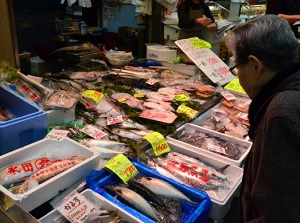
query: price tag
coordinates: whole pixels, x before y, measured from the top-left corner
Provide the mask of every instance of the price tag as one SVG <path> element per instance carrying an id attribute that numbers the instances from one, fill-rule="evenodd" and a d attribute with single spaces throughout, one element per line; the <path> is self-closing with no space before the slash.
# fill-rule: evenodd
<path id="1" fill-rule="evenodd" d="M 186 115 L 190 118 L 192 119 L 196 117 L 198 113 L 199 112 L 183 104 L 181 104 L 177 109 L 176 111 L 179 113 L 182 113 Z"/>
<path id="2" fill-rule="evenodd" d="M 248 120 L 248 114 L 247 113 L 239 112 L 237 115 L 237 117 L 244 120 Z"/>
<path id="3" fill-rule="evenodd" d="M 134 97 L 137 98 L 141 98 L 145 97 L 145 95 L 141 93 L 134 94 Z"/>
<path id="4" fill-rule="evenodd" d="M 125 183 L 127 182 L 134 176 L 138 173 L 138 170 L 136 168 L 125 155 L 122 154 L 118 154 L 112 158 L 107 162 L 104 165 L 104 167 L 112 171 Z"/>
<path id="5" fill-rule="evenodd" d="M 112 125 L 123 122 L 124 121 L 122 115 L 117 116 L 109 117 L 107 119 L 107 125 Z"/>
<path id="6" fill-rule="evenodd" d="M 177 101 L 184 102 L 185 101 L 189 101 L 189 97 L 184 94 L 178 94 L 174 96 L 174 99 Z"/>
<path id="7" fill-rule="evenodd" d="M 89 125 L 79 130 L 82 132 L 83 132 L 92 137 L 95 139 L 101 139 L 103 137 L 107 135 L 108 134 L 91 125 Z"/>
<path id="8" fill-rule="evenodd" d="M 128 99 L 124 97 L 117 100 L 120 102 L 123 103 Z"/>
<path id="9" fill-rule="evenodd" d="M 223 154 L 227 155 L 226 154 L 226 152 L 225 148 L 219 146 L 213 145 L 215 144 L 208 143 L 207 145 L 207 149 L 211 151 L 217 152 Z"/>
<path id="10" fill-rule="evenodd" d="M 90 99 L 97 104 L 99 103 L 104 96 L 103 94 L 97 91 L 93 90 L 86 90 L 82 92 L 82 96 L 86 97 L 86 98 Z"/>
<path id="11" fill-rule="evenodd" d="M 230 101 L 231 100 L 235 100 L 236 98 L 233 94 L 228 91 L 222 91 L 221 94 L 226 100 Z"/>
<path id="12" fill-rule="evenodd" d="M 202 39 L 197 38 L 193 37 L 194 38 L 190 38 L 188 39 L 192 45 L 193 45 L 195 49 L 208 48 L 212 48 L 211 44 L 208 42 Z"/>
<path id="13" fill-rule="evenodd" d="M 235 92 L 241 94 L 245 96 L 246 94 L 246 93 L 242 87 L 239 82 L 239 80 L 240 79 L 236 78 L 234 79 L 227 84 L 224 88 L 224 89 Z"/>
<path id="14" fill-rule="evenodd" d="M 159 81 L 154 79 L 148 79 L 150 80 L 146 81 L 147 84 L 152 85 L 153 85 L 157 82 Z"/>
<path id="15" fill-rule="evenodd" d="M 56 209 L 64 216 L 73 223 L 82 223 L 86 222 L 87 218 L 96 210 L 96 207 L 85 198 L 85 197 L 78 193 L 75 193 L 75 194 L 65 201 L 59 206 Z"/>
<path id="16" fill-rule="evenodd" d="M 67 135 L 70 132 L 66 130 L 64 130 L 52 129 L 45 137 L 45 138 L 58 141 L 63 141 L 63 140 Z"/>
<path id="17" fill-rule="evenodd" d="M 142 137 L 145 139 L 151 144 L 153 150 L 155 155 L 158 156 L 159 156 L 165 153 L 170 152 L 170 148 L 167 142 L 163 136 L 158 132 L 154 132 Z"/>

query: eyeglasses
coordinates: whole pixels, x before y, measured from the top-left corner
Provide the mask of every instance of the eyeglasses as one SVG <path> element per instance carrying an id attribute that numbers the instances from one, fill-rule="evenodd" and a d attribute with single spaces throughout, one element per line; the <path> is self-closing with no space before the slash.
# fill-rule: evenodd
<path id="1" fill-rule="evenodd" d="M 233 71 L 236 67 L 241 65 L 243 63 L 237 63 L 237 64 L 229 68 L 229 70 L 233 75 L 237 76 L 237 74 Z"/>

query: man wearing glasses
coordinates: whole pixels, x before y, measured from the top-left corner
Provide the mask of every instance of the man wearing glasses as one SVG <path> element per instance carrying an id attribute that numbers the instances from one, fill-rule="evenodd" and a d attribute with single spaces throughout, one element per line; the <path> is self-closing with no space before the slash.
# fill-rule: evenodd
<path id="1" fill-rule="evenodd" d="M 267 223 L 300 222 L 300 95 L 300 65 L 297 61 L 298 42 L 287 21 L 275 15 L 263 15 L 234 28 L 226 38 L 226 44 L 236 60 L 235 68 L 241 85 L 252 100 L 249 110 L 249 118 L 250 124 L 249 135 L 253 142 L 252 148 L 244 168 L 244 174 L 241 192 L 242 216 L 242 222 L 257 223 L 255 222 Z"/>

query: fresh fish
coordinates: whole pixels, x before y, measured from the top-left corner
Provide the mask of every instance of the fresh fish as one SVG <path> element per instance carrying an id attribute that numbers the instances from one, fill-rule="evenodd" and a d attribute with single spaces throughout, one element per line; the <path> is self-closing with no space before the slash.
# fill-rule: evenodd
<path id="1" fill-rule="evenodd" d="M 101 52 L 99 48 L 92 43 L 90 42 L 85 42 L 85 43 L 78 45 L 71 46 L 65 47 L 60 48 L 53 52 L 56 53 L 66 51 L 84 51 L 99 52 L 99 53 Z"/>
<path id="2" fill-rule="evenodd" d="M 161 105 L 162 107 L 168 111 L 174 111 L 172 112 L 176 111 L 174 109 L 169 102 L 165 102 L 165 101 L 153 98 L 149 98 L 145 101 L 154 102 Z"/>
<path id="3" fill-rule="evenodd" d="M 127 93 L 114 93 L 116 94 L 112 94 L 111 96 L 114 100 L 119 101 L 117 100 L 123 99 L 125 104 L 126 104 L 132 108 L 136 108 L 142 110 L 144 110 L 144 107 L 142 101 L 138 99 Z"/>
<path id="4" fill-rule="evenodd" d="M 139 183 L 135 181 L 130 180 L 128 183 L 130 188 L 135 191 L 147 200 L 147 201 L 152 202 L 160 206 L 163 206 L 164 204 L 163 200 L 158 196 L 142 184 Z"/>
<path id="5" fill-rule="evenodd" d="M 148 92 L 150 93 L 146 93 L 146 97 L 150 99 L 155 99 L 163 101 L 172 101 L 174 100 L 174 96 L 172 96 L 161 94 L 157 92 Z"/>
<path id="6" fill-rule="evenodd" d="M 82 71 L 76 71 L 78 72 L 73 72 L 69 75 L 70 79 L 77 80 L 94 81 L 99 77 L 104 75 L 101 72 L 93 71 L 86 72 Z"/>
<path id="7" fill-rule="evenodd" d="M 190 186 L 198 188 L 202 190 L 213 190 L 218 191 L 225 190 L 229 190 L 229 187 L 225 184 L 202 176 L 192 169 L 188 168 L 170 160 L 166 161 L 158 160 L 158 163 L 163 167 L 169 171 L 176 177 L 183 181 L 186 184 Z"/>
<path id="8" fill-rule="evenodd" d="M 198 173 L 198 174 L 208 178 L 211 179 L 219 181 L 225 181 L 229 183 L 233 182 L 225 175 L 219 172 L 215 169 L 212 167 L 207 165 L 203 162 L 194 158 L 186 156 L 185 155 L 173 152 L 170 152 L 166 160 L 176 163 L 184 168 L 191 169 Z"/>
<path id="9" fill-rule="evenodd" d="M 117 128 L 114 128 L 110 130 L 112 133 L 121 137 L 137 140 L 142 139 L 142 136 L 139 135 L 132 132 L 131 131 Z"/>
<path id="10" fill-rule="evenodd" d="M 113 195 L 114 195 L 123 202 L 127 204 L 137 210 L 141 212 L 152 219 L 158 222 L 160 221 L 160 217 L 156 210 L 140 195 L 132 190 L 125 187 L 117 186 L 109 186 L 105 187 L 106 190 Z"/>
<path id="11" fill-rule="evenodd" d="M 51 165 L 54 161 L 55 160 L 44 157 L 40 157 L 42 158 L 38 158 L 30 160 L 20 163 L 11 165 L 1 170 L 0 175 L 0 184 L 2 185 L 6 185 L 16 183 L 21 181 L 25 179 L 33 174 L 39 170 Z"/>
<path id="12" fill-rule="evenodd" d="M 192 202 L 190 199 L 179 190 L 172 185 L 160 179 L 151 177 L 142 177 L 138 179 L 134 179 L 134 177 L 132 180 L 137 182 L 143 185 L 153 192 L 163 197 L 165 197 L 171 199 L 183 201 Z"/>
<path id="13" fill-rule="evenodd" d="M 21 185 L 11 188 L 10 191 L 15 194 L 20 194 L 24 193 L 29 190 L 38 185 L 55 176 L 69 169 L 77 164 L 83 160 L 77 156 L 74 156 L 74 157 L 66 159 L 61 160 L 57 160 L 50 165 L 39 170 L 24 181 Z"/>
<path id="14" fill-rule="evenodd" d="M 107 148 L 92 146 L 90 147 L 89 148 L 98 153 L 99 153 L 100 157 L 103 158 L 111 158 L 116 155 L 120 153 L 123 154 L 129 149 L 122 149 L 125 151 L 121 151 Z"/>
<path id="15" fill-rule="evenodd" d="M 144 102 L 143 105 L 147 108 L 148 108 L 161 111 L 169 111 L 163 107 L 163 106 L 157 103 L 153 102 Z"/>
<path id="16" fill-rule="evenodd" d="M 85 139 L 79 140 L 80 143 L 89 147 L 96 147 L 109 148 L 111 149 L 115 147 L 123 146 L 126 144 L 121 142 L 111 140 L 97 139 L 87 138 L 83 138 Z"/>
<path id="17" fill-rule="evenodd" d="M 112 127 L 124 129 L 133 129 L 138 130 L 141 128 L 137 126 L 135 122 L 134 122 L 130 119 L 124 119 L 123 122 L 122 122 L 112 125 Z"/>

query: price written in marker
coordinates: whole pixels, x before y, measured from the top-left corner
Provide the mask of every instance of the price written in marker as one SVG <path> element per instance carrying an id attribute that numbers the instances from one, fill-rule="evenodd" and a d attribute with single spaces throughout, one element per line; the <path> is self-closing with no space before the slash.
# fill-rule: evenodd
<path id="1" fill-rule="evenodd" d="M 116 174 L 124 183 L 128 182 L 130 179 L 138 173 L 138 171 L 136 168 L 125 155 L 122 154 L 118 154 L 112 158 L 106 163 L 105 162 L 104 167 L 110 170 Z"/>
<path id="2" fill-rule="evenodd" d="M 228 91 L 222 91 L 221 94 L 226 100 L 230 101 L 231 100 L 235 100 L 236 98 L 233 94 Z"/>
<path id="3" fill-rule="evenodd" d="M 122 123 L 124 120 L 123 121 L 123 116 L 121 115 L 117 116 L 109 117 L 107 119 L 107 125 L 113 125 L 118 123 Z"/>
<path id="4" fill-rule="evenodd" d="M 159 81 L 154 79 L 148 79 L 150 80 L 146 81 L 147 84 L 152 85 L 153 85 L 157 82 Z"/>
<path id="5" fill-rule="evenodd" d="M 192 119 L 196 117 L 198 115 L 198 111 L 195 110 L 183 104 L 181 104 L 177 109 L 176 111 L 179 113 L 185 114 L 186 115 L 190 118 Z"/>
<path id="6" fill-rule="evenodd" d="M 64 138 L 67 137 L 67 136 L 69 132 L 70 131 L 64 130 L 52 129 L 45 137 L 45 138 L 58 141 L 63 141 Z"/>
<path id="7" fill-rule="evenodd" d="M 174 96 L 174 98 L 176 101 L 183 102 L 189 101 L 189 97 L 184 94 L 178 94 Z"/>
<path id="8" fill-rule="evenodd" d="M 73 223 L 82 223 L 86 222 L 87 218 L 96 210 L 96 207 L 80 194 L 76 192 L 76 193 L 69 198 L 65 201 L 60 204 L 56 209 L 64 216 Z"/>
<path id="9" fill-rule="evenodd" d="M 94 90 L 86 90 L 82 92 L 82 96 L 86 97 L 86 98 L 90 99 L 97 104 L 99 103 L 104 96 L 102 93 Z"/>
<path id="10" fill-rule="evenodd" d="M 158 156 L 162 155 L 163 154 L 171 151 L 171 150 L 167 142 L 164 137 L 160 133 L 156 132 L 154 132 L 142 137 L 145 139 L 151 144 L 153 150 L 155 155 Z"/>
<path id="11" fill-rule="evenodd" d="M 100 139 L 108 134 L 91 125 L 89 125 L 79 130 L 84 133 L 85 133 L 90 136 L 94 138 L 95 139 Z"/>

